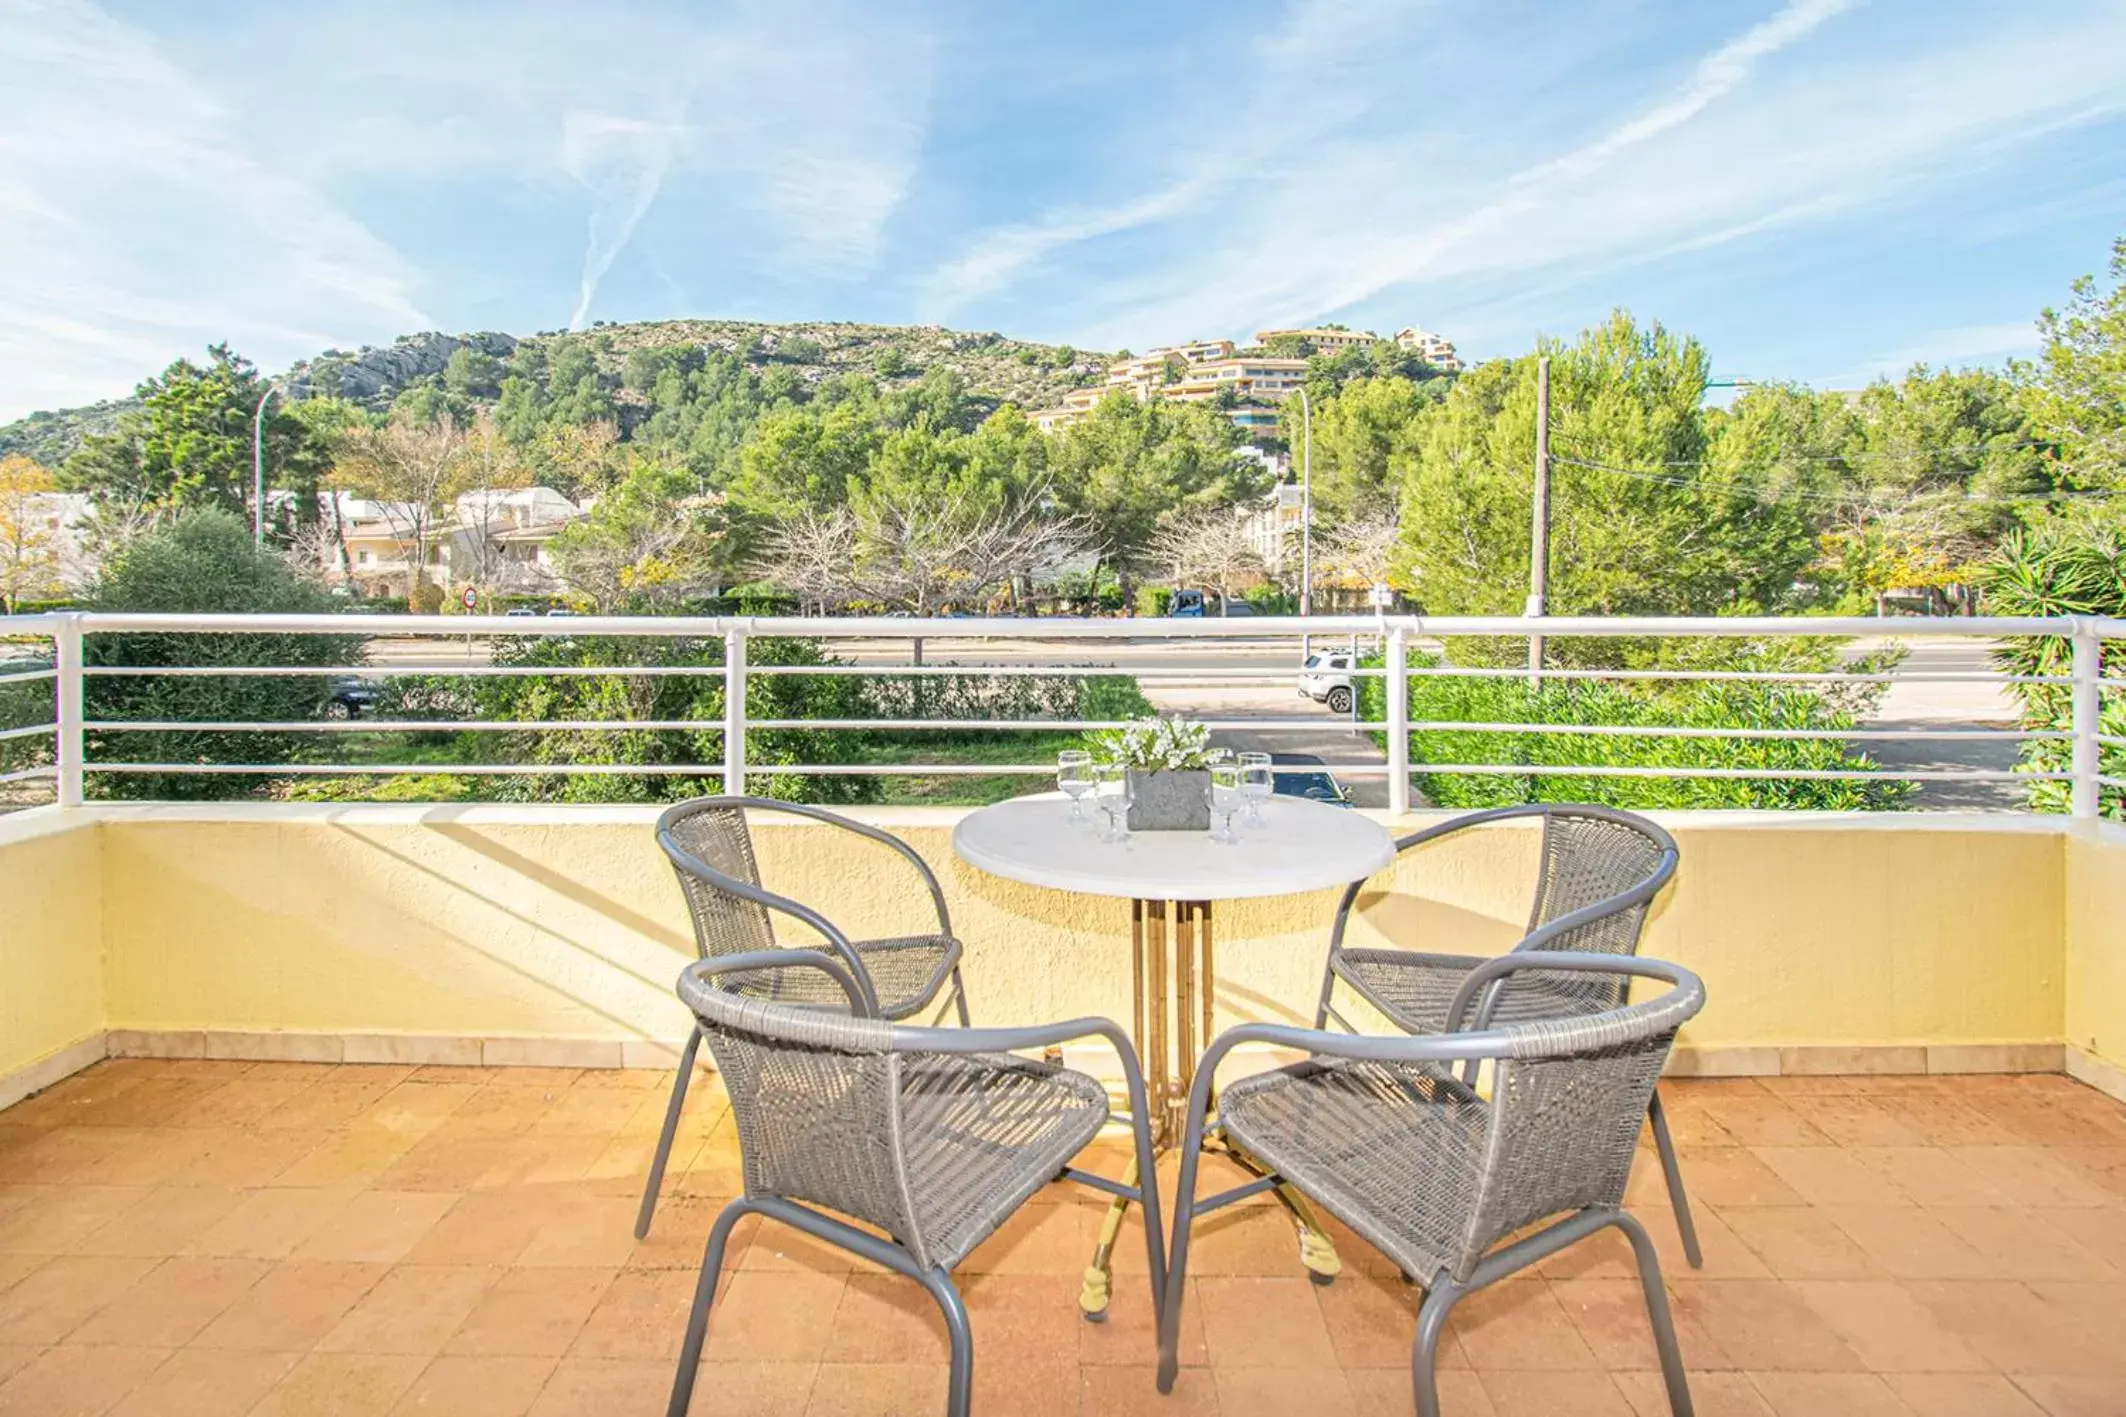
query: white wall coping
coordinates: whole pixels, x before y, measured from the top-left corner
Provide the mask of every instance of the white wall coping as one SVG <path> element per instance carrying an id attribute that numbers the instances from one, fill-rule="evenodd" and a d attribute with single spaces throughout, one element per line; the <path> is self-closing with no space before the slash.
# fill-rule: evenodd
<path id="1" fill-rule="evenodd" d="M 665 804 L 235 802 L 208 803 L 98 803 L 76 808 L 42 806 L 0 816 L 0 845 L 99 823 L 160 822 L 264 823 L 382 826 L 409 825 L 653 825 Z M 1647 812 L 1649 818 L 1674 829 L 1741 828 L 1756 830 L 2075 834 L 2126 846 L 2126 824 L 2030 813 L 1782 811 L 1725 809 Z M 969 806 L 855 805 L 831 809 L 858 821 L 885 827 L 949 829 L 978 808 Z M 1452 809 L 1427 809 L 1400 815 L 1376 809 L 1353 809 L 1384 824 L 1418 826 L 1465 814 Z M 794 815 L 780 819 L 772 813 L 762 817 L 762 825 L 819 825 Z"/>

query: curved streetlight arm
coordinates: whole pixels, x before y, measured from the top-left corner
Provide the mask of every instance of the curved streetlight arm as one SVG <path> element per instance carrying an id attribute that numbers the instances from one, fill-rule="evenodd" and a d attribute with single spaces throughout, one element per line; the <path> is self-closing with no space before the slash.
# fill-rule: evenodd
<path id="1" fill-rule="evenodd" d="M 253 444 L 253 514 L 255 543 L 262 544 L 265 524 L 265 475 L 263 433 L 263 421 L 267 404 L 274 395 L 280 392 L 280 383 L 276 380 L 269 382 L 258 402 L 254 415 Z"/>

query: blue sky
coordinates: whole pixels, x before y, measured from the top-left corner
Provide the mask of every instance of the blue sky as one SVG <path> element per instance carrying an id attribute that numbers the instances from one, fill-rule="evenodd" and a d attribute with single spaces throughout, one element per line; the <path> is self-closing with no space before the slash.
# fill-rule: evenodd
<path id="1" fill-rule="evenodd" d="M 1491 0 L 1306 0 L 1043 5 L 954 0 L 637 3 L 0 0 L 0 417 L 117 394 L 174 356 L 224 337 L 265 366 L 423 328 L 528 330 L 672 316 L 935 322 L 1110 349 L 1317 319 L 1445 332 L 1474 358 L 1525 349 L 1537 334 L 1569 334 L 1619 305 L 1702 337 L 1726 374 L 1850 385 L 1913 361 L 1994 362 L 2031 345 L 2030 319 L 2126 232 L 2126 12 L 2121 0 Z"/>

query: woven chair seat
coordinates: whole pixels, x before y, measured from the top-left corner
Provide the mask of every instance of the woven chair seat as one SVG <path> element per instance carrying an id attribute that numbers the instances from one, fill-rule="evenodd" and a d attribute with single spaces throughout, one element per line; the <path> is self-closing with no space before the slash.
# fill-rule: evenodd
<path id="1" fill-rule="evenodd" d="M 1089 1075 L 1008 1054 L 910 1054 L 901 1063 L 902 1144 L 907 1165 L 908 1188 L 930 1262 L 948 1268 L 958 1263 L 1017 1209 L 1051 1180 L 1096 1136 L 1109 1119 L 1110 1105 L 1104 1086 Z"/>
<path id="2" fill-rule="evenodd" d="M 1409 950 L 1368 948 L 1342 950 L 1330 961 L 1332 971 L 1406 1032 L 1425 1034 L 1446 1031 L 1448 1012 L 1467 973 L 1482 961 L 1476 957 L 1429 954 Z M 1603 1012 L 1622 1003 L 1621 992 L 1612 981 L 1537 972 L 1520 973 L 1505 981 L 1490 1017 L 1493 1026 L 1577 1017 Z M 1465 1018 L 1461 1026 L 1470 1027 L 1472 1020 Z"/>
<path id="3" fill-rule="evenodd" d="M 1463 1267 L 1482 1168 L 1489 1109 L 1472 1091 L 1444 1071 L 1416 1065 L 1317 1060 L 1246 1078 L 1221 1091 L 1218 1118 L 1229 1140 L 1293 1184 L 1410 1273 L 1422 1277 Z"/>
<path id="4" fill-rule="evenodd" d="M 954 936 L 934 934 L 851 941 L 869 974 L 878 995 L 881 1017 L 894 1020 L 909 1018 L 931 1003 L 961 957 L 962 945 Z M 838 984 L 820 971 L 793 968 L 768 975 L 746 975 L 738 991 L 752 997 L 787 1004 L 820 1005 L 846 1011 L 849 1000 Z"/>

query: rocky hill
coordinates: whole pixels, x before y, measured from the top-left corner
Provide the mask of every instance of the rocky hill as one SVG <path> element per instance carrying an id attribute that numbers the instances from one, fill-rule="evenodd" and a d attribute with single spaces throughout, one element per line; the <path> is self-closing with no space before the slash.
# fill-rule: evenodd
<path id="1" fill-rule="evenodd" d="M 449 334 L 430 332 L 402 336 L 389 345 L 352 351 L 328 350 L 292 365 L 283 375 L 293 397 L 332 393 L 380 411 L 408 387 L 441 377 L 452 354 L 466 346 L 503 360 L 523 346 L 549 346 L 548 354 L 565 342 L 582 342 L 602 373 L 618 377 L 634 350 L 691 347 L 739 354 L 755 365 L 788 365 L 808 382 L 843 373 L 862 373 L 890 385 L 912 384 L 934 367 L 956 369 L 976 395 L 1029 408 L 1053 405 L 1068 389 L 1097 380 L 1109 358 L 1101 353 L 1007 338 L 997 333 L 955 331 L 936 326 L 891 326 L 828 322 L 779 324 L 718 320 L 673 320 L 624 324 L 601 324 L 582 332 L 549 331 L 522 337 L 496 332 Z M 138 401 L 121 397 L 86 406 L 34 413 L 0 429 L 0 455 L 19 451 L 48 466 L 58 466 L 89 434 L 107 431 Z M 624 407 L 632 396 L 618 388 L 615 399 Z"/>

